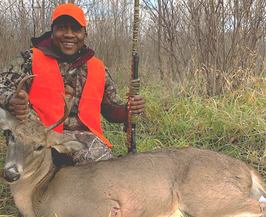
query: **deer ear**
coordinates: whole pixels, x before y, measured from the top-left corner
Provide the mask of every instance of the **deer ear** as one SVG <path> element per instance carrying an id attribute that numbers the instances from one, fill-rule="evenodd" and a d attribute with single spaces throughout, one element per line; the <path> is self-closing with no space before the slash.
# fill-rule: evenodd
<path id="1" fill-rule="evenodd" d="M 77 151 L 86 147 L 86 145 L 85 144 L 78 141 L 71 137 L 70 136 L 59 133 L 53 132 L 54 131 L 49 131 L 48 133 L 47 140 L 47 144 L 51 145 L 49 146 L 53 148 L 54 148 L 60 153 L 71 153 Z"/>
<path id="2" fill-rule="evenodd" d="M 2 130 L 6 130 L 10 129 L 7 118 L 6 117 L 6 112 L 2 109 L 0 109 L 0 129 Z"/>
<path id="3" fill-rule="evenodd" d="M 2 109 L 0 109 L 0 130 L 6 130 L 11 129 L 15 126 L 20 122 L 16 117 L 7 111 Z"/>
<path id="4" fill-rule="evenodd" d="M 54 145 L 53 148 L 54 148 L 60 153 L 72 153 L 84 148 L 85 148 L 85 145 L 82 143 L 78 141 L 69 141 L 67 142 L 66 142 L 59 144 Z"/>

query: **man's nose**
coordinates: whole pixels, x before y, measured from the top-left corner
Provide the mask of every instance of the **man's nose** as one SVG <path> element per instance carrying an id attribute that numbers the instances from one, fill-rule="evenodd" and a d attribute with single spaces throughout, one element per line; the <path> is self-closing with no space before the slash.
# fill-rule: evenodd
<path id="1" fill-rule="evenodd" d="M 71 28 L 67 28 L 64 34 L 65 37 L 74 37 L 74 32 Z"/>

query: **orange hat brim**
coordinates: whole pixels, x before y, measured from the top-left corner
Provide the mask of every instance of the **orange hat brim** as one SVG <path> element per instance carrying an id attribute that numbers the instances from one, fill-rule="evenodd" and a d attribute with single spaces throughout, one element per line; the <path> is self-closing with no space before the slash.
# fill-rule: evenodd
<path id="1" fill-rule="evenodd" d="M 70 3 L 66 3 L 68 4 L 63 4 L 56 7 L 53 13 L 52 23 L 53 21 L 59 17 L 65 15 L 72 17 L 82 26 L 86 28 L 87 27 L 86 22 L 84 11 L 79 7 L 77 5 Z"/>

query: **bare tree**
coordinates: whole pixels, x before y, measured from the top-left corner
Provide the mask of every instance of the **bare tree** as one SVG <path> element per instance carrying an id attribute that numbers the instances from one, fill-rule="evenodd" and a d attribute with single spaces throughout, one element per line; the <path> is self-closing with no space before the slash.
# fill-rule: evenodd
<path id="1" fill-rule="evenodd" d="M 265 38 L 266 0 L 160 0 L 156 1 L 148 0 L 143 0 L 140 9 L 140 19 L 139 50 L 141 65 L 152 68 L 153 74 L 158 73 L 158 79 L 169 79 L 174 82 L 178 82 L 182 87 L 191 89 L 191 83 L 196 84 L 200 80 L 202 85 L 198 87 L 198 92 L 211 96 L 221 93 L 227 89 L 231 91 L 240 86 L 247 77 L 240 73 L 246 72 L 250 76 L 259 75 L 264 68 L 263 63 L 265 56 Z M 133 2 L 126 0 L 121 1 L 115 0 L 17 0 L 1 0 L 0 5 L 1 51 L 0 58 L 3 67 L 15 55 L 19 52 L 30 47 L 30 38 L 39 36 L 50 28 L 53 9 L 60 4 L 69 2 L 74 3 L 83 8 L 86 14 L 88 29 L 88 36 L 86 44 L 96 52 L 96 56 L 102 59 L 106 66 L 110 67 L 124 63 L 128 63 L 128 72 L 130 69 L 133 22 Z"/>
<path id="2" fill-rule="evenodd" d="M 154 30 L 144 32 L 150 35 L 150 39 L 153 40 L 168 53 L 168 61 L 171 73 L 172 80 L 183 81 L 182 77 L 189 71 L 191 75 L 198 70 L 202 70 L 207 87 L 207 95 L 215 95 L 221 92 L 226 81 L 222 75 L 226 75 L 232 78 L 236 78 L 235 71 L 238 67 L 244 70 L 250 67 L 248 60 L 253 51 L 260 50 L 257 43 L 264 40 L 265 18 L 265 1 L 261 0 L 250 0 L 246 1 L 232 0 L 227 1 L 219 0 L 181 0 L 183 1 L 170 0 L 162 1 L 162 10 L 160 4 L 156 5 L 150 0 L 144 0 L 146 12 L 149 14 L 150 22 L 154 24 Z M 164 37 L 163 40 L 155 39 L 151 36 L 154 34 L 159 35 L 162 30 Z M 157 29 L 157 24 L 161 18 L 162 22 Z M 238 87 L 240 79 L 234 84 Z"/>

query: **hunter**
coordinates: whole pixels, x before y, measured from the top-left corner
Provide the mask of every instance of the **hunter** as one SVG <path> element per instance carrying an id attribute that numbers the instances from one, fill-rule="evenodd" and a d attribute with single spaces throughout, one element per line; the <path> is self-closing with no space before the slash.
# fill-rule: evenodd
<path id="1" fill-rule="evenodd" d="M 102 134 L 100 114 L 110 122 L 115 123 L 123 123 L 127 121 L 129 112 L 133 114 L 139 114 L 144 111 L 145 101 L 141 95 L 137 95 L 125 104 L 117 94 L 114 82 L 108 70 L 104 65 L 102 61 L 94 57 L 95 52 L 85 45 L 84 42 L 87 36 L 87 26 L 84 12 L 81 8 L 71 3 L 60 5 L 54 9 L 52 21 L 51 30 L 39 37 L 31 39 L 34 48 L 20 52 L 2 72 L 0 80 L 0 106 L 15 115 L 17 119 L 22 120 L 29 118 L 41 120 L 45 126 L 53 124 L 63 116 L 64 110 L 64 102 L 62 98 L 61 93 L 65 94 L 67 101 L 71 108 L 71 113 L 64 123 L 55 128 L 55 131 L 69 135 L 86 144 L 86 148 L 69 155 L 66 158 L 54 153 L 57 164 L 65 164 L 60 161 L 71 159 L 69 163 L 78 164 L 82 164 L 93 161 L 107 160 L 113 157 L 110 149 L 112 146 L 108 140 Z M 27 81 L 17 97 L 16 93 L 16 88 L 18 84 L 24 77 L 30 75 L 38 75 L 36 77 Z"/>

